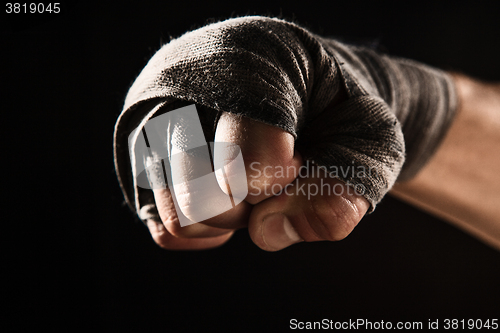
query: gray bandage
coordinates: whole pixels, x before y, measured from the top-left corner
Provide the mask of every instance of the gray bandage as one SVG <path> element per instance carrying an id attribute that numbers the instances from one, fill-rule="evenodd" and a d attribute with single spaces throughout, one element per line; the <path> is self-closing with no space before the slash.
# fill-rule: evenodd
<path id="1" fill-rule="evenodd" d="M 368 48 L 350 46 L 318 36 L 295 24 L 278 19 L 263 17 L 242 17 L 217 23 L 189 32 L 165 45 L 154 55 L 130 89 L 122 112 L 115 128 L 115 164 L 120 184 L 130 207 L 139 212 L 142 206 L 153 203 L 150 191 L 134 188 L 127 146 L 128 134 L 158 112 L 165 112 L 187 104 L 196 103 L 199 107 L 200 117 L 208 139 L 212 140 L 218 112 L 230 112 L 281 128 L 294 135 L 304 157 L 327 169 L 344 170 L 335 176 L 353 186 L 364 189 L 363 195 L 371 204 L 371 212 L 397 180 L 408 179 L 415 175 L 428 160 L 438 146 L 453 118 L 456 110 L 456 97 L 452 79 L 442 71 L 412 61 L 386 56 Z M 348 171 L 370 170 L 365 173 Z M 346 96 L 334 104 L 342 94 Z"/>

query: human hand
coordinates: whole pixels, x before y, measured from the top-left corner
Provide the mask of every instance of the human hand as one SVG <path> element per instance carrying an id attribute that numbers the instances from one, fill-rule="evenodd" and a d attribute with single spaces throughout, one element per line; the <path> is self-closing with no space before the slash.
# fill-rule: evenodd
<path id="1" fill-rule="evenodd" d="M 359 222 L 369 208 L 369 203 L 364 197 L 356 193 L 353 188 L 337 179 L 329 177 L 315 166 L 311 166 L 309 172 L 301 172 L 305 177 L 299 176 L 300 169 L 304 162 L 296 146 L 292 135 L 278 128 L 245 118 L 226 113 L 219 119 L 214 142 L 226 142 L 238 144 L 244 157 L 248 188 L 248 194 L 244 201 L 231 210 L 199 223 L 181 227 L 170 190 L 166 188 L 153 190 L 156 204 L 161 221 L 148 220 L 147 224 L 153 238 L 157 244 L 166 249 L 202 249 L 216 247 L 226 242 L 236 229 L 247 227 L 251 238 L 256 245 L 266 251 L 276 251 L 302 241 L 336 241 L 345 238 Z M 189 206 L 194 204 L 188 195 L 179 198 L 178 203 L 189 216 Z M 328 187 L 335 190 L 319 194 L 318 191 Z M 227 175 L 237 171 L 225 168 Z M 222 190 L 226 187 L 218 180 Z M 221 158 L 214 155 L 214 159 Z"/>
<path id="2" fill-rule="evenodd" d="M 199 249 L 222 245 L 237 228 L 247 227 L 254 242 L 265 250 L 279 250 L 299 241 L 338 240 L 348 235 L 367 211 L 371 212 L 397 180 L 412 178 L 431 156 L 453 118 L 456 102 L 451 79 L 442 72 L 408 60 L 391 58 L 366 48 L 350 47 L 333 40 L 321 38 L 294 24 L 280 20 L 261 17 L 244 17 L 216 23 L 188 33 L 161 48 L 149 62 L 130 90 L 115 130 L 115 166 L 128 204 L 148 225 L 157 243 L 167 249 Z M 181 227 L 171 193 L 165 188 L 153 190 L 155 205 L 151 203 L 150 192 L 137 191 L 138 184 L 131 181 L 124 148 L 131 122 L 146 101 L 156 102 L 160 97 L 165 105 L 176 101 L 191 102 L 223 114 L 217 125 L 214 141 L 235 143 L 240 146 L 245 163 L 249 195 L 235 208 L 198 224 Z M 193 194 L 185 191 L 179 199 L 188 219 Z M 299 168 L 304 164 L 311 174 L 317 169 L 313 176 L 299 176 Z M 285 176 L 271 172 L 281 168 L 288 171 Z M 208 126 L 214 126 L 215 117 L 208 116 Z M 218 179 L 221 191 L 228 187 Z M 156 206 L 159 214 L 147 212 Z M 271 219 L 272 212 L 283 215 L 278 219 L 276 215 Z M 331 174 L 326 168 L 338 168 Z M 324 187 L 331 189 L 328 193 L 322 193 Z"/>

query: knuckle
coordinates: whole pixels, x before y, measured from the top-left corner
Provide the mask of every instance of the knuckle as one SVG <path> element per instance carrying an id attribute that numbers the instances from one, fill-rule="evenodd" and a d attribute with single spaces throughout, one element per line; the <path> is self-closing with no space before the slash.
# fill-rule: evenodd
<path id="1" fill-rule="evenodd" d="M 292 159 L 286 159 L 282 156 L 264 156 L 257 158 L 250 156 L 250 158 L 245 158 L 245 163 L 247 175 L 247 181 L 249 197 L 257 197 L 261 199 L 276 195 L 283 191 L 286 186 L 287 185 L 296 178 L 299 171 L 299 166 L 297 161 Z M 248 200 L 247 197 L 247 201 L 254 203 Z"/>
<path id="2" fill-rule="evenodd" d="M 318 236 L 322 239 L 330 241 L 339 241 L 345 239 L 353 230 L 357 224 L 356 213 L 348 202 L 341 196 L 336 195 L 332 196 L 316 196 L 311 202 L 311 218 L 308 220 L 315 224 L 311 226 L 315 231 Z"/>
<path id="3" fill-rule="evenodd" d="M 154 238 L 155 243 L 161 248 L 167 250 L 169 250 L 170 249 L 169 242 L 164 240 L 164 239 L 160 237 L 161 238 Z"/>
<path id="4" fill-rule="evenodd" d="M 173 237 L 180 238 L 189 238 L 193 237 L 192 234 L 190 226 L 188 226 L 182 227 L 176 216 L 175 218 L 170 218 L 164 222 L 165 227 L 169 234 L 173 236 Z"/>
<path id="5" fill-rule="evenodd" d="M 178 224 L 174 223 L 171 223 L 167 225 L 167 229 L 170 234 L 175 237 L 180 238 L 185 238 L 187 235 L 186 231 Z"/>
<path id="6" fill-rule="evenodd" d="M 151 235 L 155 243 L 161 248 L 165 249 L 169 249 L 170 247 L 169 236 L 167 231 L 164 225 L 160 222 L 155 221 L 149 222 L 148 220 L 148 226 L 150 230 Z"/>
<path id="7" fill-rule="evenodd" d="M 167 237 L 163 236 L 168 233 L 173 236 L 179 238 L 183 238 L 185 234 L 185 230 L 181 226 L 177 214 L 162 214 L 162 222 L 161 227 L 157 228 L 160 229 L 155 233 L 158 235 L 158 239 L 163 241 Z"/>

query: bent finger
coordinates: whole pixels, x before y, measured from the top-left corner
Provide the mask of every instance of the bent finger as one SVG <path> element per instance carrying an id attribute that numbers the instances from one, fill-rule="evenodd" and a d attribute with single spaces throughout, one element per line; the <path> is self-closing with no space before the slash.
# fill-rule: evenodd
<path id="1" fill-rule="evenodd" d="M 184 226 L 181 226 L 179 219 L 179 215 L 183 213 L 177 209 L 174 203 L 174 199 L 169 189 L 166 188 L 162 189 L 154 189 L 153 192 L 159 216 L 163 225 L 170 235 L 179 238 L 205 238 L 216 237 L 230 233 L 235 229 L 225 229 L 211 226 L 201 223 L 196 223 Z M 221 219 L 236 219 L 241 215 L 245 214 L 243 205 L 240 209 L 227 212 L 230 216 L 225 216 Z M 246 220 L 243 222 L 238 220 L 234 225 L 246 226 Z"/>
<path id="2" fill-rule="evenodd" d="M 233 233 L 233 231 L 219 236 L 208 238 L 178 238 L 169 233 L 161 221 L 155 221 L 152 219 L 148 219 L 146 223 L 153 239 L 157 245 L 164 249 L 171 250 L 201 250 L 214 248 L 222 245 L 230 239 Z"/>
<path id="3" fill-rule="evenodd" d="M 217 180 L 222 191 L 229 194 L 229 188 L 233 191 L 232 183 L 241 184 L 240 179 L 247 178 L 243 185 L 247 187 L 244 192 L 249 194 L 244 199 L 251 204 L 255 204 L 277 193 L 276 189 L 283 187 L 295 179 L 302 164 L 302 159 L 299 153 L 294 150 L 294 137 L 289 133 L 279 128 L 229 113 L 224 113 L 218 123 L 215 136 L 214 163 L 223 167 L 216 169 Z M 231 163 L 240 149 L 244 162 L 243 166 L 237 163 Z M 239 149 L 235 150 L 224 146 L 219 143 L 228 143 Z M 236 192 L 243 192 L 239 187 Z"/>

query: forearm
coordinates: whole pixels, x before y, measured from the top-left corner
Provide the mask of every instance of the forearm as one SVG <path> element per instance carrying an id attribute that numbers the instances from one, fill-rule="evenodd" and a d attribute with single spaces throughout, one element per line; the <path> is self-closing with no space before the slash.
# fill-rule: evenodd
<path id="1" fill-rule="evenodd" d="M 458 113 L 443 142 L 431 160 L 412 180 L 395 184 L 391 194 L 448 221 L 493 246 L 500 249 L 500 145 L 500 85 L 476 81 L 461 75 L 453 75 L 457 89 L 459 104 Z"/>

